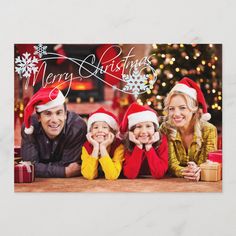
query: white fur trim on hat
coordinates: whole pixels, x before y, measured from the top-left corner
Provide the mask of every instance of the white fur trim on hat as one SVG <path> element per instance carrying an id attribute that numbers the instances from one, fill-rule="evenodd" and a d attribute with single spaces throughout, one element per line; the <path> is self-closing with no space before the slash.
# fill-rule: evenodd
<path id="1" fill-rule="evenodd" d="M 29 134 L 28 135 L 33 133 L 34 129 L 35 128 L 31 125 L 29 128 L 25 128 L 24 130 L 25 134 Z"/>
<path id="2" fill-rule="evenodd" d="M 156 126 L 159 126 L 158 119 L 155 113 L 151 111 L 147 111 L 149 110 L 146 111 L 138 112 L 130 114 L 128 117 L 128 129 L 129 129 L 133 126 L 139 123 L 143 122 L 147 122 L 149 121 L 154 123 L 158 125 Z"/>
<path id="3" fill-rule="evenodd" d="M 37 112 L 41 112 L 52 108 L 60 105 L 63 105 L 65 101 L 65 98 L 61 91 L 59 91 L 58 95 L 55 99 L 50 101 L 47 103 L 42 105 L 38 105 L 36 106 L 36 110 Z"/>
<path id="4" fill-rule="evenodd" d="M 197 100 L 197 94 L 196 90 L 184 84 L 180 83 L 176 84 L 172 89 L 171 92 L 174 91 L 178 91 L 184 93 L 188 95 L 194 99 Z"/>
<path id="5" fill-rule="evenodd" d="M 210 120 L 211 118 L 211 114 L 209 113 L 203 113 L 201 116 L 201 120 L 206 121 Z"/>
<path id="6" fill-rule="evenodd" d="M 94 122 L 100 121 L 103 121 L 107 123 L 113 130 L 117 130 L 118 128 L 116 120 L 112 117 L 111 116 L 104 113 L 97 113 L 93 114 L 93 115 L 89 117 L 87 124 L 87 129 L 89 133 L 91 126 Z"/>

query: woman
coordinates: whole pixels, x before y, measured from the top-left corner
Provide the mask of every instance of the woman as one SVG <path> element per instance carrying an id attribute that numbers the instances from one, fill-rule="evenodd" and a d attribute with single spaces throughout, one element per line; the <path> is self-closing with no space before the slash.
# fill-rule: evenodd
<path id="1" fill-rule="evenodd" d="M 161 131 L 168 135 L 169 157 L 169 171 L 175 176 L 198 181 L 200 178 L 200 169 L 199 165 L 207 160 L 208 153 L 217 149 L 217 131 L 215 126 L 206 121 L 210 119 L 210 115 L 207 111 L 207 106 L 202 91 L 195 82 L 190 79 L 185 77 L 179 83 L 175 85 L 165 99 L 165 110 L 167 114 L 167 120 L 161 125 Z"/>
<path id="2" fill-rule="evenodd" d="M 168 168 L 168 152 L 167 139 L 165 135 L 160 135 L 159 130 L 158 118 L 154 110 L 147 107 L 142 106 L 134 102 L 128 109 L 125 114 L 121 126 L 121 133 L 124 134 L 124 140 L 126 144 L 125 159 L 123 167 L 123 172 L 126 177 L 130 179 L 133 179 L 143 175 L 153 175 L 151 176 L 158 179 L 163 177 L 166 172 Z"/>
<path id="3" fill-rule="evenodd" d="M 88 127 L 87 140 L 83 146 L 81 158 L 82 162 L 81 172 L 83 176 L 87 179 L 96 179 L 99 175 L 99 169 L 104 174 L 106 179 L 113 180 L 117 179 L 119 177 L 122 167 L 122 163 L 124 159 L 124 147 L 121 143 L 120 139 L 116 138 L 115 136 L 118 130 L 118 122 L 116 116 L 110 112 L 101 107 L 98 110 L 91 114 L 88 120 Z"/>

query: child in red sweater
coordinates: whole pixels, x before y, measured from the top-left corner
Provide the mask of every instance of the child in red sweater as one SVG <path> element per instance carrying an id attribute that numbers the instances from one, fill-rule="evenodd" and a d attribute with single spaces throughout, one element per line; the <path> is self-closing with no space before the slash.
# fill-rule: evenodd
<path id="1" fill-rule="evenodd" d="M 158 130 L 159 126 L 157 116 L 155 111 L 148 107 L 142 106 L 134 102 L 128 109 L 125 114 L 122 122 L 120 130 L 123 135 L 126 148 L 125 155 L 125 159 L 123 167 L 123 172 L 125 177 L 132 179 L 136 178 L 141 175 L 152 175 L 153 177 L 158 179 L 164 176 L 168 168 L 168 147 L 167 140 L 166 136 L 160 134 Z"/>

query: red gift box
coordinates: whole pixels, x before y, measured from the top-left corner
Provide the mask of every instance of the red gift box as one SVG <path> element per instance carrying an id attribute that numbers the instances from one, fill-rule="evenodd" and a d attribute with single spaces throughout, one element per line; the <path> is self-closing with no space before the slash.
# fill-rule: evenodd
<path id="1" fill-rule="evenodd" d="M 27 162 L 21 161 L 20 163 L 14 166 L 14 182 L 17 183 L 30 183 L 34 181 L 35 179 L 35 175 L 34 166 L 31 162 Z"/>
<path id="2" fill-rule="evenodd" d="M 208 160 L 211 160 L 209 161 L 215 162 L 222 163 L 222 150 L 218 150 L 216 151 L 210 152 L 208 155 Z"/>
<path id="3" fill-rule="evenodd" d="M 21 155 L 21 147 L 19 146 L 14 146 L 14 157 L 20 157 Z"/>

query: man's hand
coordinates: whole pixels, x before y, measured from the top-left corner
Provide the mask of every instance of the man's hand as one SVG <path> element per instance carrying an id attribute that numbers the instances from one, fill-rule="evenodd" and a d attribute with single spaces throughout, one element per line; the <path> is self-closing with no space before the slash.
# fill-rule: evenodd
<path id="1" fill-rule="evenodd" d="M 78 176 L 82 175 L 81 174 L 81 166 L 76 162 L 74 162 L 70 164 L 65 168 L 65 174 L 66 178 Z"/>

